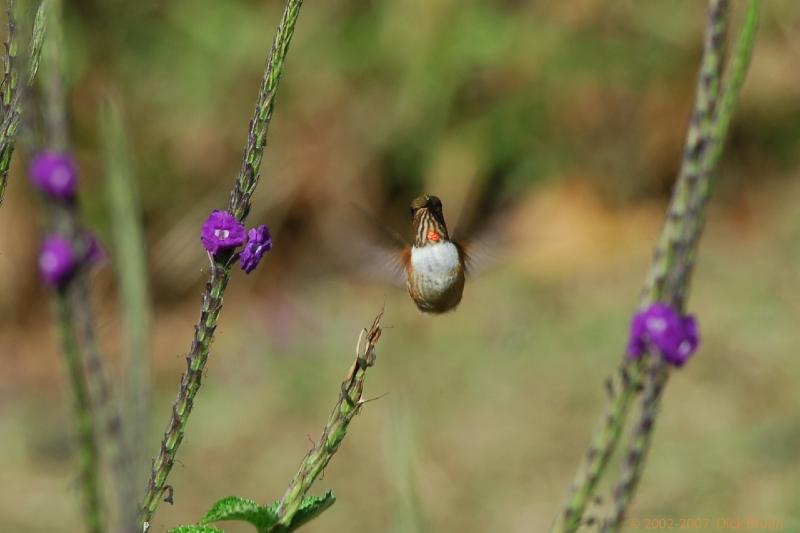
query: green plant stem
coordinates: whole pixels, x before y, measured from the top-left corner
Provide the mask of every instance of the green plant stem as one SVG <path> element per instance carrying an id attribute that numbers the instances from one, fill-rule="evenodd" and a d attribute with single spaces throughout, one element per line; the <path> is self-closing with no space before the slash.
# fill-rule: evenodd
<path id="1" fill-rule="evenodd" d="M 37 75 L 40 63 L 42 49 L 44 45 L 45 39 L 46 19 L 48 10 L 46 1 L 41 1 L 35 14 L 31 40 L 29 48 L 26 83 L 26 88 L 29 89 L 33 84 Z"/>
<path id="2" fill-rule="evenodd" d="M 16 63 L 18 46 L 17 35 L 17 27 L 15 13 L 15 4 L 14 0 L 7 0 L 6 5 L 7 27 L 7 35 L 4 44 L 4 53 L 3 60 L 4 66 L 2 83 L 0 85 L 0 99 L 2 103 L 3 116 L 5 117 L 10 111 L 14 92 L 16 88 L 18 77 L 18 72 Z"/>
<path id="3" fill-rule="evenodd" d="M 100 533 L 104 531 L 104 524 L 101 497 L 100 498 L 99 459 L 97 441 L 93 421 L 91 405 L 80 353 L 74 333 L 74 325 L 68 302 L 68 292 L 60 291 L 55 299 L 57 319 L 61 336 L 62 349 L 67 370 L 74 405 L 82 495 L 83 495 L 84 517 L 89 533 Z"/>
<path id="4" fill-rule="evenodd" d="M 74 287 L 75 297 L 69 300 L 74 319 L 79 346 L 86 359 L 87 382 L 94 411 L 104 429 L 102 442 L 111 448 L 112 462 L 118 462 L 122 440 L 119 414 L 114 402 L 109 379 L 105 368 L 104 357 L 98 347 L 94 316 L 91 304 L 88 275 L 88 265 L 82 265 L 68 283 Z M 47 150 L 65 153 L 69 151 L 69 137 L 64 75 L 64 53 L 61 0 L 48 0 L 51 6 L 48 16 L 49 39 L 43 54 L 42 94 L 45 120 L 44 140 Z M 78 202 L 48 201 L 45 206 L 52 222 L 53 230 L 70 239 L 79 256 L 84 256 L 88 244 L 81 219 Z"/>
<path id="5" fill-rule="evenodd" d="M 93 421 L 98 438 L 96 445 L 108 458 L 111 465 L 115 485 L 123 484 L 126 479 L 124 468 L 126 456 L 119 413 L 113 399 L 108 377 L 105 370 L 104 359 L 99 350 L 95 330 L 94 315 L 91 305 L 88 275 L 89 265 L 83 261 L 59 295 L 64 301 L 82 365 L 86 383 L 88 399 L 92 406 Z M 49 151 L 64 152 L 69 151 L 69 138 L 64 78 L 64 51 L 62 31 L 62 5 L 60 0 L 47 0 L 50 7 L 47 20 L 49 39 L 43 51 L 42 104 L 44 111 L 44 147 Z M 89 241 L 82 227 L 78 201 L 66 202 L 45 198 L 43 206 L 50 230 L 70 240 L 77 257 L 85 257 Z"/>
<path id="6" fill-rule="evenodd" d="M 261 83 L 253 117 L 251 121 L 241 167 L 229 199 L 229 211 L 242 223 L 249 213 L 251 197 L 259 181 L 259 172 L 267 139 L 268 128 L 271 120 L 277 91 L 281 77 L 284 62 L 294 31 L 296 23 L 303 0 L 288 0 L 276 33 Z"/>
<path id="7" fill-rule="evenodd" d="M 748 5 L 742 28 L 737 38 L 735 48 L 723 80 L 721 71 L 717 77 L 723 84 L 713 107 L 713 115 L 707 122 L 704 135 L 706 146 L 699 164 L 699 176 L 696 182 L 696 194 L 692 195 L 687 211 L 689 215 L 684 228 L 684 235 L 686 254 L 676 270 L 676 285 L 672 294 L 673 304 L 680 309 L 683 305 L 683 295 L 687 293 L 698 247 L 699 240 L 705 224 L 705 212 L 713 189 L 715 174 L 719 163 L 736 102 L 748 68 L 754 46 L 759 16 L 760 0 L 751 0 Z"/>
<path id="8" fill-rule="evenodd" d="M 394 486 L 392 508 L 394 509 L 391 529 L 392 533 L 425 533 L 430 527 L 426 522 L 423 505 L 419 492 L 420 483 L 418 473 L 418 463 L 415 451 L 417 447 L 413 421 L 409 409 L 402 407 L 395 411 L 391 417 L 386 437 L 386 456 L 392 464 L 389 476 Z"/>
<path id="9" fill-rule="evenodd" d="M 661 358 L 648 357 L 649 370 L 641 400 L 641 415 L 634 428 L 627 451 L 623 459 L 623 469 L 620 480 L 615 487 L 613 494 L 614 504 L 610 515 L 602 525 L 601 530 L 605 532 L 616 531 L 624 520 L 626 511 L 632 500 L 638 483 L 649 447 L 663 391 L 669 376 L 669 369 Z"/>
<path id="10" fill-rule="evenodd" d="M 741 87 L 753 49 L 758 20 L 759 0 L 750 0 L 743 27 L 739 35 L 736 48 L 719 98 L 721 79 L 721 65 L 717 67 L 715 84 L 717 88 L 710 112 L 712 117 L 704 122 L 701 134 L 705 146 L 699 163 L 695 189 L 689 198 L 684 236 L 687 246 L 675 270 L 675 284 L 666 296 L 679 310 L 684 303 L 705 218 L 705 209 L 708 203 L 735 102 Z M 623 522 L 628 507 L 632 501 L 643 472 L 648 451 L 652 442 L 654 428 L 662 395 L 670 374 L 669 366 L 660 358 L 652 357 L 651 368 L 641 402 L 640 417 L 636 424 L 613 496 L 614 506 L 611 514 L 603 525 L 603 531 L 617 531 Z M 712 17 L 716 6 L 712 5 Z"/>
<path id="11" fill-rule="evenodd" d="M 178 395 L 172 406 L 172 413 L 162 441 L 159 453 L 153 462 L 151 472 L 139 517 L 139 523 L 145 532 L 149 527 L 149 522 L 161 501 L 162 494 L 165 489 L 167 478 L 173 465 L 175 456 L 183 438 L 189 415 L 193 406 L 195 396 L 201 385 L 203 370 L 208 357 L 208 353 L 222 305 L 222 296 L 230 278 L 230 267 L 212 261 L 210 275 L 202 298 L 201 317 L 195 328 L 195 334 L 187 360 L 187 368 L 182 376 Z"/>
<path id="12" fill-rule="evenodd" d="M 16 20 L 14 14 L 14 1 L 7 1 L 8 35 L 5 45 L 5 61 L 3 82 L 0 86 L 2 101 L 2 108 L 3 114 L 0 126 L 0 205 L 2 205 L 8 180 L 8 174 L 15 145 L 16 134 L 20 123 L 23 96 L 27 93 L 37 74 L 45 33 L 45 22 L 47 10 L 47 2 L 43 1 L 39 4 L 35 17 L 29 49 L 28 68 L 25 84 L 21 87 L 18 82 L 17 52 L 18 44 L 16 36 Z"/>
<path id="13" fill-rule="evenodd" d="M 278 523 L 271 531 L 276 532 L 286 531 L 309 489 L 328 464 L 344 439 L 350 422 L 359 412 L 361 407 L 366 401 L 362 396 L 367 369 L 375 363 L 375 346 L 382 332 L 380 322 L 384 311 L 380 311 L 369 330 L 365 329 L 357 347 L 356 359 L 342 384 L 340 396 L 330 415 L 320 438 L 309 451 L 302 462 L 298 471 L 291 481 L 277 509 Z M 361 346 L 362 336 L 365 340 L 363 349 Z"/>
<path id="14" fill-rule="evenodd" d="M 571 487 L 569 496 L 551 528 L 551 532 L 575 532 L 580 525 L 587 505 L 590 500 L 599 481 L 606 468 L 620 438 L 631 402 L 636 394 L 641 382 L 641 363 L 637 361 L 632 363 L 624 361 L 619 369 L 619 390 L 614 390 L 614 384 L 609 380 L 609 403 L 602 418 L 592 436 L 590 443 Z"/>
<path id="15" fill-rule="evenodd" d="M 75 297 L 71 299 L 70 306 L 75 317 L 75 325 L 80 347 L 85 356 L 85 368 L 90 397 L 95 412 L 96 426 L 100 429 L 99 433 L 101 449 L 111 469 L 110 473 L 114 491 L 118 495 L 125 495 L 125 499 L 118 500 L 118 514 L 120 519 L 127 514 L 130 519 L 135 518 L 136 506 L 129 498 L 135 498 L 133 489 L 126 491 L 131 482 L 129 475 L 131 447 L 125 439 L 125 432 L 116 396 L 112 390 L 103 355 L 100 350 L 96 336 L 95 317 L 91 303 L 91 294 L 88 277 L 90 265 L 85 265 L 77 272 L 70 284 L 75 288 Z M 126 529 L 116 528 L 119 533 Z M 126 528 L 132 532 L 133 526 Z"/>
<path id="16" fill-rule="evenodd" d="M 66 152 L 69 148 L 65 86 L 65 71 L 63 30 L 62 23 L 63 9 L 62 0 L 47 0 L 50 4 L 50 9 L 46 21 L 49 35 L 47 43 L 43 48 L 42 59 L 44 66 L 41 78 L 42 94 L 43 119 L 45 132 L 45 140 L 48 150 Z"/>
<path id="17" fill-rule="evenodd" d="M 208 359 L 209 349 L 216 327 L 225 289 L 230 277 L 230 256 L 211 258 L 211 268 L 205 290 L 203 294 L 200 319 L 195 327 L 195 334 L 187 359 L 187 368 L 182 376 L 179 390 L 161 444 L 159 452 L 154 460 L 141 507 L 138 523 L 145 532 L 148 528 L 153 515 L 161 502 L 167 479 L 174 462 L 175 456 L 182 440 L 195 397 L 201 385 L 202 373 Z M 253 117 L 251 121 L 241 169 L 230 196 L 229 210 L 241 223 L 245 221 L 250 208 L 250 200 L 258 181 L 259 171 L 284 62 L 303 0 L 288 0 L 276 33 L 261 84 Z"/>
<path id="18" fill-rule="evenodd" d="M 706 188 L 698 186 L 702 174 L 703 156 L 708 150 L 711 119 L 719 92 L 720 74 L 723 62 L 728 7 L 728 0 L 712 0 L 710 9 L 694 109 L 691 118 L 681 167 L 674 189 L 664 226 L 645 280 L 639 304 L 640 309 L 659 300 L 682 301 L 687 278 L 686 271 L 687 257 L 693 257 L 692 249 L 697 246 L 699 233 L 691 231 L 705 207 L 705 202 L 699 207 L 696 201 L 690 201 L 701 192 L 707 198 Z M 570 495 L 562 511 L 556 519 L 551 531 L 576 531 L 580 525 L 586 508 L 619 442 L 632 401 L 642 386 L 645 364 L 642 360 L 630 361 L 623 355 L 617 387 L 611 387 L 610 403 L 593 435 L 587 452 L 573 482 Z"/>
<path id="19" fill-rule="evenodd" d="M 145 242 L 141 225 L 139 195 L 132 169 L 121 113 L 117 105 L 110 98 L 104 108 L 101 128 L 103 133 L 107 200 L 114 238 L 114 264 L 120 288 L 120 298 L 125 326 L 124 386 L 121 395 L 124 399 L 123 423 L 125 448 L 128 452 L 120 468 L 124 474 L 117 487 L 117 498 L 119 511 L 117 531 L 135 530 L 137 514 L 136 493 L 144 480 L 139 478 L 146 460 L 142 447 L 135 445 L 146 432 L 150 387 L 149 383 L 150 365 L 147 343 L 149 327 L 149 289 L 147 280 Z"/>
<path id="20" fill-rule="evenodd" d="M 680 170 L 673 192 L 673 197 L 665 224 L 665 228 L 659 248 L 666 250 L 660 260 L 666 265 L 659 274 L 647 280 L 645 285 L 653 296 L 645 305 L 658 301 L 666 300 L 678 309 L 682 309 L 686 286 L 684 273 L 691 268 L 686 259 L 691 247 L 696 246 L 697 240 L 692 229 L 703 216 L 698 201 L 704 209 L 707 202 L 709 189 L 705 186 L 710 178 L 703 165 L 710 146 L 713 142 L 713 117 L 720 91 L 725 52 L 725 43 L 728 25 L 729 0 L 711 0 L 707 22 L 704 47 L 697 85 L 695 103 L 689 126 Z"/>

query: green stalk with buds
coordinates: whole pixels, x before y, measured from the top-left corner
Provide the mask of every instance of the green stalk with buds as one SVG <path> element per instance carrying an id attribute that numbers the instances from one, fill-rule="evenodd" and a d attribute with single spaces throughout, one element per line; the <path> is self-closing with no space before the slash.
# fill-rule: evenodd
<path id="1" fill-rule="evenodd" d="M 360 337 L 355 361 L 342 385 L 340 397 L 333 409 L 320 438 L 307 454 L 277 508 L 278 525 L 273 531 L 280 532 L 289 527 L 306 494 L 315 480 L 329 463 L 345 436 L 350 423 L 365 402 L 362 396 L 367 369 L 375 363 L 375 346 L 381 334 L 380 322 L 383 312 L 381 312 L 368 330 L 364 330 L 365 337 L 364 348 L 361 348 L 362 338 Z"/>
<path id="2" fill-rule="evenodd" d="M 38 70 L 45 34 L 45 22 L 47 10 L 47 1 L 40 2 L 36 12 L 28 54 L 27 76 L 24 83 L 20 87 L 19 80 L 17 25 L 14 11 L 15 7 L 15 0 L 7 0 L 7 38 L 4 44 L 5 49 L 3 78 L 0 84 L 0 100 L 2 104 L 2 122 L 0 122 L 0 205 L 2 205 L 8 180 L 8 174 L 15 145 L 16 134 L 20 124 L 22 109 L 22 102 L 34 81 Z"/>
<path id="3" fill-rule="evenodd" d="M 368 400 L 362 398 L 367 371 L 376 361 L 376 345 L 381 335 L 382 309 L 369 328 L 362 330 L 356 348 L 356 358 L 341 385 L 339 397 L 323 430 L 322 435 L 305 456 L 298 471 L 291 481 L 281 500 L 265 505 L 259 504 L 255 501 L 235 496 L 226 497 L 216 502 L 197 525 L 185 525 L 173 529 L 168 533 L 218 533 L 223 530 L 209 524 L 213 522 L 237 520 L 247 522 L 254 526 L 259 533 L 288 533 L 309 522 L 335 503 L 335 496 L 329 491 L 323 496 L 306 496 L 310 488 L 332 459 L 345 437 L 350 423 Z"/>
<path id="4" fill-rule="evenodd" d="M 682 238 L 686 245 L 674 271 L 673 283 L 667 285 L 665 297 L 677 308 L 684 306 L 699 241 L 705 221 L 705 208 L 708 203 L 735 102 L 743 82 L 753 49 L 758 20 L 759 0 L 751 0 L 724 83 L 722 73 L 725 14 L 717 12 L 728 7 L 722 3 L 712 7 L 703 64 L 713 66 L 702 71 L 698 89 L 698 103 L 705 91 L 710 97 L 697 127 L 690 128 L 689 139 L 697 138 L 702 148 L 696 150 L 698 156 L 685 158 L 683 166 L 695 188 L 688 196 L 685 223 L 682 229 Z M 619 479 L 613 491 L 614 507 L 603 526 L 603 531 L 615 531 L 619 529 L 639 484 L 653 436 L 653 432 L 662 396 L 670 374 L 669 366 L 661 359 L 651 357 L 641 401 L 640 416 L 635 425 L 623 463 Z M 702 74 L 713 74 L 708 78 Z"/>
<path id="5" fill-rule="evenodd" d="M 75 337 L 75 327 L 65 294 L 65 298 L 57 298 L 55 303 L 57 319 L 60 331 L 63 354 L 75 411 L 75 424 L 78 447 L 78 460 L 80 472 L 80 484 L 83 502 L 83 512 L 87 530 L 91 533 L 102 533 L 105 529 L 104 515 L 100 489 L 100 475 L 98 442 L 94 424 L 90 397 L 84 374 L 82 356 Z"/>
<path id="6" fill-rule="evenodd" d="M 711 189 L 711 179 L 719 158 L 736 96 L 741 85 L 752 48 L 758 9 L 758 0 L 751 1 L 729 76 L 722 87 L 722 72 L 729 6 L 728 0 L 711 0 L 694 110 L 690 122 L 681 168 L 673 193 L 664 227 L 646 278 L 640 301 L 640 309 L 659 301 L 668 302 L 679 310 L 683 308 Z M 587 506 L 620 440 L 632 400 L 643 390 L 643 416 L 624 462 L 627 468 L 614 494 L 615 508 L 613 516 L 606 520 L 604 527 L 611 531 L 619 526 L 636 487 L 662 391 L 666 382 L 667 367 L 661 360 L 652 361 L 648 358 L 631 361 L 625 358 L 620 366 L 618 379 L 607 381 L 610 401 L 572 485 L 570 495 L 552 527 L 553 532 L 574 532 L 581 526 Z"/>
<path id="7" fill-rule="evenodd" d="M 143 530 L 147 531 L 149 524 L 163 497 L 167 480 L 184 435 L 195 397 L 201 385 L 202 377 L 222 306 L 224 293 L 230 278 L 233 255 L 224 253 L 210 258 L 211 264 L 208 280 L 202 296 L 201 313 L 187 359 L 187 368 L 182 376 L 179 390 L 158 453 L 153 462 L 150 476 L 142 503 L 138 523 Z M 230 196 L 229 211 L 241 224 L 245 221 L 249 212 L 251 197 L 258 183 L 259 171 L 284 63 L 303 0 L 288 0 L 277 30 L 261 83 L 254 114 L 251 121 L 241 169 L 236 179 Z"/>
<path id="8" fill-rule="evenodd" d="M 77 200 L 72 197 L 68 199 L 42 191 L 42 210 L 50 235 L 57 235 L 69 242 L 72 253 L 77 258 L 74 270 L 58 284 L 53 295 L 57 309 L 56 319 L 62 334 L 62 350 L 69 372 L 69 384 L 76 401 L 76 426 L 78 434 L 79 462 L 82 471 L 81 482 L 85 503 L 85 521 L 90 531 L 105 531 L 107 515 L 98 477 L 103 454 L 107 453 L 114 467 L 115 482 L 122 478 L 117 467 L 123 461 L 120 420 L 112 399 L 111 389 L 97 342 L 88 281 L 89 266 L 87 235 L 82 224 Z M 34 26 L 47 26 L 48 40 L 42 47 L 41 105 L 44 117 L 41 134 L 42 145 L 37 147 L 38 157 L 48 153 L 67 158 L 69 139 L 63 70 L 64 66 L 60 0 L 48 0 L 48 14 L 40 9 L 42 20 L 35 22 Z"/>

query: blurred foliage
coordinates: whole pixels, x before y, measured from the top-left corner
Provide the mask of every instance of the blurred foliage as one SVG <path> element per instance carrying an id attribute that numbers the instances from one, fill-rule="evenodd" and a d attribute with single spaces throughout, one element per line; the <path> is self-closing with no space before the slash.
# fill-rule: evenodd
<path id="1" fill-rule="evenodd" d="M 704 17 L 704 4 L 661 1 L 645 3 L 583 1 L 576 5 L 510 1 L 401 0 L 394 2 L 340 0 L 323 3 L 304 13 L 272 137 L 276 143 L 301 147 L 323 143 L 330 154 L 304 149 L 298 157 L 313 158 L 315 189 L 349 174 L 351 183 L 365 185 L 386 202 L 405 202 L 428 185 L 443 153 L 453 148 L 471 160 L 466 173 L 448 175 L 448 180 L 474 180 L 501 171 L 514 192 L 540 181 L 574 175 L 590 182 L 609 200 L 618 201 L 667 192 L 675 172 L 699 57 L 697 41 Z M 104 90 L 120 91 L 137 145 L 147 220 L 175 212 L 174 197 L 186 206 L 209 191 L 225 188 L 234 171 L 279 2 L 186 0 L 133 2 L 76 2 L 71 13 L 70 47 L 80 145 L 91 162 L 96 144 L 95 100 Z M 744 106 L 741 114 L 757 122 L 734 134 L 734 144 L 749 147 L 741 153 L 733 149 L 728 164 L 781 166 L 797 151 L 800 140 L 800 101 L 784 96 L 771 107 Z M 790 1 L 768 5 L 762 41 L 783 40 L 779 29 L 800 12 Z M 276 166 L 264 169 L 268 179 L 296 179 L 299 171 Z M 329 134 L 348 146 L 338 155 Z"/>
<path id="2" fill-rule="evenodd" d="M 317 258 L 321 243 L 331 238 L 319 228 L 347 231 L 342 214 L 353 200 L 404 224 L 408 200 L 423 191 L 444 196 L 450 213 L 462 211 L 467 191 L 499 190 L 500 197 L 516 199 L 558 182 L 584 184 L 605 204 L 618 209 L 647 200 L 665 200 L 677 170 L 696 76 L 704 14 L 702 2 L 675 4 L 666 0 L 641 3 L 586 0 L 566 7 L 545 2 L 424 0 L 375 1 L 335 0 L 304 11 L 285 77 L 262 174 L 267 184 L 256 192 L 253 222 L 269 222 L 283 248 L 278 267 L 284 273 L 325 270 Z M 91 223 L 109 236 L 107 209 L 101 192 L 103 140 L 98 125 L 99 104 L 110 92 L 121 102 L 142 192 L 143 219 L 152 250 L 151 272 L 156 298 L 183 297 L 201 278 L 193 267 L 203 258 L 196 246 L 196 227 L 204 212 L 221 205 L 238 166 L 259 78 L 281 5 L 278 1 L 153 0 L 138 2 L 83 1 L 69 3 L 67 35 L 73 96 L 73 134 L 87 184 L 83 197 Z M 800 7 L 788 0 L 766 6 L 752 73 L 744 90 L 723 166 L 722 200 L 735 201 L 742 187 L 756 185 L 747 176 L 781 177 L 793 166 L 800 141 L 800 89 L 792 72 L 800 51 L 790 38 L 800 19 Z"/>
<path id="3" fill-rule="evenodd" d="M 308 250 L 319 250 L 319 226 L 339 226 L 350 200 L 385 212 L 386 219 L 404 219 L 408 200 L 421 192 L 435 192 L 457 207 L 468 189 L 498 188 L 506 198 L 517 198 L 541 185 L 560 182 L 585 183 L 612 207 L 667 196 L 677 169 L 696 76 L 705 6 L 699 2 L 677 5 L 666 0 L 645 3 L 584 0 L 568 7 L 545 2 L 425 0 L 372 1 L 334 0 L 304 11 L 287 70 L 262 175 L 269 184 L 257 191 L 255 221 L 271 221 L 279 241 L 290 242 L 280 259 L 289 272 L 310 265 Z M 107 227 L 107 209 L 97 191 L 103 169 L 98 156 L 104 144 L 97 126 L 98 104 L 110 92 L 120 100 L 132 139 L 142 194 L 144 223 L 154 248 L 153 273 L 157 296 L 186 293 L 186 272 L 201 256 L 191 253 L 185 261 L 165 257 L 173 250 L 192 249 L 199 215 L 221 204 L 237 168 L 261 70 L 282 3 L 235 0 L 153 0 L 134 2 L 70 2 L 67 33 L 74 108 L 74 135 L 89 186 L 83 198 L 94 226 Z M 797 4 L 776 1 L 767 6 L 753 73 L 745 89 L 723 168 L 733 169 L 721 187 L 736 191 L 747 174 L 780 175 L 791 165 L 800 146 L 800 89 L 790 73 L 800 52 L 787 43 L 800 15 Z"/>

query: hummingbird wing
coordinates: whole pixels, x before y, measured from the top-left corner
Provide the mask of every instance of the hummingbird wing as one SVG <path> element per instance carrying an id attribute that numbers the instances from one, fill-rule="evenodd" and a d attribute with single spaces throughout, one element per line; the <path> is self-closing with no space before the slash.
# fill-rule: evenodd
<path id="1" fill-rule="evenodd" d="M 360 220 L 353 223 L 358 238 L 352 239 L 352 246 L 350 262 L 353 270 L 360 276 L 373 281 L 404 288 L 406 283 L 406 267 L 410 259 L 410 243 L 398 232 L 388 226 L 377 216 L 371 211 L 351 201 L 354 210 Z"/>
<path id="2" fill-rule="evenodd" d="M 511 200 L 505 196 L 505 172 L 497 172 L 481 182 L 472 186 L 460 214 L 459 219 L 451 236 L 458 246 L 464 260 L 467 274 L 471 277 L 480 275 L 497 267 L 506 262 L 508 251 L 514 247 L 508 229 L 510 222 Z"/>
<path id="3" fill-rule="evenodd" d="M 455 241 L 458 247 L 464 261 L 465 271 L 468 277 L 473 278 L 479 276 L 496 268 L 504 262 L 502 248 L 504 247 L 493 237 L 475 238 L 469 240 Z"/>
<path id="4" fill-rule="evenodd" d="M 367 221 L 375 228 L 382 237 L 392 248 L 401 249 L 411 244 L 398 232 L 388 226 L 373 213 L 352 201 L 351 206 Z"/>

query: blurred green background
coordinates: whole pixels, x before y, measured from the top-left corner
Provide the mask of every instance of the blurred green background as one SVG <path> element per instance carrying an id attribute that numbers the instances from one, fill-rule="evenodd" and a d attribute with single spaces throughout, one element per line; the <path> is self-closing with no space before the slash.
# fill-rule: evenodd
<path id="1" fill-rule="evenodd" d="M 357 335 L 385 303 L 385 330 L 367 385 L 367 396 L 388 395 L 366 406 L 315 491 L 335 490 L 339 502 L 305 530 L 310 532 L 543 531 L 550 525 L 568 487 L 604 401 L 603 380 L 617 364 L 678 165 L 692 101 L 706 4 L 674 0 L 541 2 L 510 0 L 331 0 L 305 3 L 287 62 L 250 222 L 272 227 L 276 247 L 254 275 L 234 274 L 202 389 L 170 482 L 175 487 L 175 506 L 161 505 L 153 531 L 196 520 L 219 498 L 233 493 L 266 502 L 280 497 L 309 445 L 318 436 L 354 354 Z M 800 530 L 800 401 L 797 323 L 800 316 L 800 168 L 800 3 L 774 0 L 763 5 L 760 35 L 721 168 L 688 308 L 700 316 L 704 344 L 694 360 L 670 380 L 647 472 L 630 515 L 637 518 L 783 519 L 786 531 Z M 151 430 L 136 440 L 147 456 L 156 452 L 190 342 L 206 265 L 197 229 L 210 209 L 224 207 L 238 165 L 260 77 L 283 2 L 246 0 L 72 0 L 65 7 L 74 148 L 80 163 L 85 220 L 107 241 L 112 237 L 104 191 L 100 109 L 112 97 L 123 110 L 141 196 L 153 302 Z M 16 153 L 9 190 L 0 217 L 0 532 L 80 531 L 70 409 L 46 293 L 38 284 L 35 265 L 41 222 L 25 173 L 27 154 Z M 470 282 L 457 312 L 436 318 L 419 314 L 403 291 L 366 281 L 363 273 L 342 268 L 339 255 L 362 233 L 347 223 L 353 200 L 397 225 L 414 195 L 428 191 L 443 198 L 447 219 L 457 221 L 475 191 L 505 198 L 503 234 L 511 241 L 500 267 Z M 113 260 L 92 278 L 102 346 L 113 362 L 121 358 L 121 329 Z M 734 29 L 745 4 L 734 1 Z"/>

